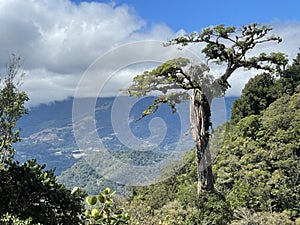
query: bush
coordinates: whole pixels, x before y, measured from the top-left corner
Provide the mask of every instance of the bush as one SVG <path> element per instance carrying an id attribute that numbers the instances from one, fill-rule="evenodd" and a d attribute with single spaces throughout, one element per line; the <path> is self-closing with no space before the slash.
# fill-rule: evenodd
<path id="1" fill-rule="evenodd" d="M 128 224 L 128 222 L 130 218 L 128 214 L 124 213 L 124 209 L 118 207 L 115 203 L 115 201 L 113 197 L 115 192 L 111 193 L 110 188 L 107 188 L 101 192 L 98 196 L 87 196 L 86 198 L 87 208 L 85 212 L 85 220 L 86 224 L 92 225 L 96 224 L 103 225 L 113 225 Z"/>
<path id="2" fill-rule="evenodd" d="M 30 160 L 21 165 L 17 162 L 11 162 L 6 165 L 0 171 L 0 215 L 8 213 L 22 220 L 25 220 L 31 218 L 33 223 L 40 223 L 45 225 L 50 224 L 80 224 L 83 211 L 83 206 L 82 202 L 83 198 L 83 193 L 79 190 L 72 193 L 71 191 L 66 189 L 65 186 L 56 182 L 56 178 L 53 170 L 44 170 L 45 165 L 40 165 L 36 163 L 36 160 Z"/>

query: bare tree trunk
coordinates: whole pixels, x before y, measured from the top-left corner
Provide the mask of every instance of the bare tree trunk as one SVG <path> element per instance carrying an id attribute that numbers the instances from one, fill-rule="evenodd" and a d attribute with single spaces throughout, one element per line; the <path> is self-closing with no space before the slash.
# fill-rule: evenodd
<path id="1" fill-rule="evenodd" d="M 211 116 L 211 112 L 210 108 L 211 98 L 208 99 L 203 92 L 199 89 L 194 89 L 191 97 L 190 108 L 190 119 L 192 135 L 196 146 L 196 151 L 197 173 L 197 192 L 199 197 L 204 190 L 212 191 L 214 188 L 214 179 L 212 171 L 211 162 L 211 156 L 209 148 L 209 140 L 210 136 L 209 129 L 211 125 L 210 116 Z"/>

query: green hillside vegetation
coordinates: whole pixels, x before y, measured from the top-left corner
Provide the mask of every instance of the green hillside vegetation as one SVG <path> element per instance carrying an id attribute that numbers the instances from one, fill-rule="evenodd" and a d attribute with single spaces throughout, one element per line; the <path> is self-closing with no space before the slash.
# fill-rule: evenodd
<path id="1" fill-rule="evenodd" d="M 74 187 L 81 187 L 84 191 L 90 195 L 97 195 L 102 190 L 106 188 L 106 187 L 110 187 L 111 189 L 116 191 L 116 192 L 125 196 L 131 194 L 124 185 L 121 185 L 106 179 L 100 175 L 83 159 L 82 159 L 77 162 L 70 168 L 63 172 L 58 178 L 58 182 L 65 184 L 67 188 L 71 189 Z"/>
<path id="2" fill-rule="evenodd" d="M 225 131 L 225 136 L 213 165 L 213 170 L 216 180 L 216 190 L 212 193 L 208 192 L 198 200 L 196 193 L 196 166 L 194 162 L 194 150 L 186 155 L 186 164 L 176 175 L 158 184 L 146 187 L 134 188 L 134 195 L 131 199 L 129 205 L 131 217 L 131 224 L 277 224 L 300 224 L 300 167 L 299 163 L 300 151 L 300 68 L 300 55 L 298 54 L 292 65 L 285 70 L 280 78 L 274 78 L 265 74 L 258 75 L 250 80 L 244 89 L 241 98 L 235 102 L 232 112 L 232 120 L 216 130 L 217 134 Z M 254 100 L 262 105 L 251 104 Z"/>
<path id="3" fill-rule="evenodd" d="M 291 66 L 290 66 L 280 74 L 280 79 L 277 77 L 271 76 L 267 72 L 256 76 L 255 78 L 251 78 L 242 92 L 241 98 L 235 101 L 232 110 L 232 115 L 231 119 L 233 122 L 237 122 L 241 119 L 250 115 L 258 115 L 264 111 L 269 105 L 277 99 L 286 94 L 291 95 L 296 92 L 297 87 L 300 83 L 300 57 L 299 53 Z"/>
<path id="4" fill-rule="evenodd" d="M 87 193 L 91 195 L 95 195 L 107 187 L 109 187 L 114 190 L 118 193 L 123 196 L 129 196 L 132 194 L 125 185 L 119 184 L 104 178 L 104 177 L 99 174 L 88 164 L 84 158 L 77 162 L 72 166 L 68 169 L 62 172 L 62 174 L 58 177 L 58 181 L 66 185 L 66 187 L 71 189 L 76 186 L 80 187 Z M 167 153 L 163 152 L 151 151 L 145 151 L 128 150 L 124 151 L 110 151 L 110 153 L 119 160 L 123 162 L 131 165 L 140 166 L 150 165 L 160 161 L 166 157 Z"/>

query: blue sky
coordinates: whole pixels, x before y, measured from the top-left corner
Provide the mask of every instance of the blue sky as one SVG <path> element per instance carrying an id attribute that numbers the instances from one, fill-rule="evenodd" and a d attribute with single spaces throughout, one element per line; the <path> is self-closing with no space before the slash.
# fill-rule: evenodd
<path id="1" fill-rule="evenodd" d="M 182 0 L 117 0 L 113 1 L 105 0 L 86 1 L 72 0 L 12 0 L 10 1 L 0 1 L 0 71 L 5 71 L 5 64 L 10 53 L 18 54 L 24 59 L 23 68 L 25 75 L 23 88 L 30 96 L 30 105 L 35 105 L 73 97 L 83 76 L 93 63 L 103 60 L 103 55 L 107 54 L 114 49 L 116 56 L 124 55 L 125 56 L 112 59 L 100 68 L 85 86 L 84 94 L 88 96 L 90 88 L 96 83 L 109 81 L 105 88 L 105 95 L 113 95 L 121 88 L 127 87 L 130 83 L 133 76 L 142 72 L 143 66 L 127 67 L 122 64 L 142 53 L 147 49 L 152 58 L 156 58 L 164 50 L 144 47 L 136 51 L 121 47 L 127 44 L 152 40 L 163 42 L 184 33 L 199 31 L 208 26 L 221 24 L 239 26 L 256 22 L 270 25 L 274 28 L 272 33 L 282 37 L 284 41 L 279 45 L 264 45 L 253 51 L 252 54 L 257 54 L 262 51 L 281 51 L 287 54 L 291 60 L 295 57 L 300 46 L 300 1 L 296 0 L 276 1 L 266 0 L 238 1 L 234 0 L 220 1 Z M 237 72 L 230 82 L 233 88 L 228 91 L 228 95 L 239 95 L 244 85 L 255 73 L 247 73 L 242 72 L 241 77 Z M 117 71 L 112 71 L 114 63 L 127 68 L 119 71 L 119 77 L 109 77 Z M 191 48 L 196 54 L 200 54 L 200 46 Z M 121 49 L 126 49 L 126 52 L 117 52 Z"/>
<path id="2" fill-rule="evenodd" d="M 142 18 L 146 20 L 149 25 L 159 23 L 163 23 L 175 30 L 183 29 L 189 32 L 198 31 L 207 26 L 221 24 L 239 26 L 251 23 L 268 23 L 276 21 L 300 21 L 300 15 L 299 11 L 300 7 L 300 1 L 296 0 L 288 0 L 284 1 L 280 0 L 276 1 L 272 0 L 253 0 L 249 1 L 233 0 L 222 1 L 218 0 L 213 1 L 193 0 L 121 0 L 109 1 L 101 0 L 97 0 L 97 2 L 102 2 L 109 3 L 113 2 L 117 5 L 127 4 L 132 7 L 137 14 Z M 82 1 L 77 0 L 72 0 L 78 4 Z"/>

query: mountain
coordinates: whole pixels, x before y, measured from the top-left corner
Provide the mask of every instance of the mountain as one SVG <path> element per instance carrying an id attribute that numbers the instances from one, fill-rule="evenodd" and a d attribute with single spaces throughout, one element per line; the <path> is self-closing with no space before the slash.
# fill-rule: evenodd
<path id="1" fill-rule="evenodd" d="M 72 122 L 72 110 L 74 99 L 71 98 L 66 100 L 37 106 L 30 109 L 28 114 L 24 116 L 18 121 L 18 125 L 21 129 L 22 142 L 15 144 L 16 152 L 15 159 L 22 162 L 35 157 L 39 163 L 47 165 L 47 168 L 55 168 L 56 175 L 60 175 L 64 171 L 69 169 L 85 155 L 85 149 L 77 147 L 82 142 L 86 144 L 90 142 L 89 137 L 94 134 L 88 134 L 80 133 L 75 139 L 74 130 L 78 126 L 84 126 L 83 122 L 92 116 L 95 123 L 95 131 L 102 145 L 101 147 L 107 149 L 127 163 L 132 163 L 138 165 L 145 165 L 157 162 L 169 151 L 179 146 L 179 141 L 181 137 L 189 134 L 189 107 L 188 103 L 183 103 L 178 106 L 178 113 L 173 114 L 168 106 L 164 105 L 155 113 L 136 122 L 143 110 L 152 103 L 154 97 L 148 97 L 140 99 L 122 96 L 117 98 L 112 97 L 108 98 L 98 98 L 93 107 L 93 115 L 86 114 L 85 111 L 95 99 L 76 99 L 80 104 L 82 112 L 79 119 Z M 217 99 L 213 102 L 212 107 L 213 114 L 212 119 L 214 126 L 224 123 L 230 116 L 230 109 L 236 97 L 227 97 L 222 99 Z M 187 138 L 190 142 L 181 142 L 180 151 L 184 151 L 189 150 L 191 146 L 191 139 Z M 147 149 L 153 151 L 145 157 L 141 156 Z M 73 115 L 77 114 L 73 110 Z M 116 152 L 120 152 L 119 156 Z"/>

